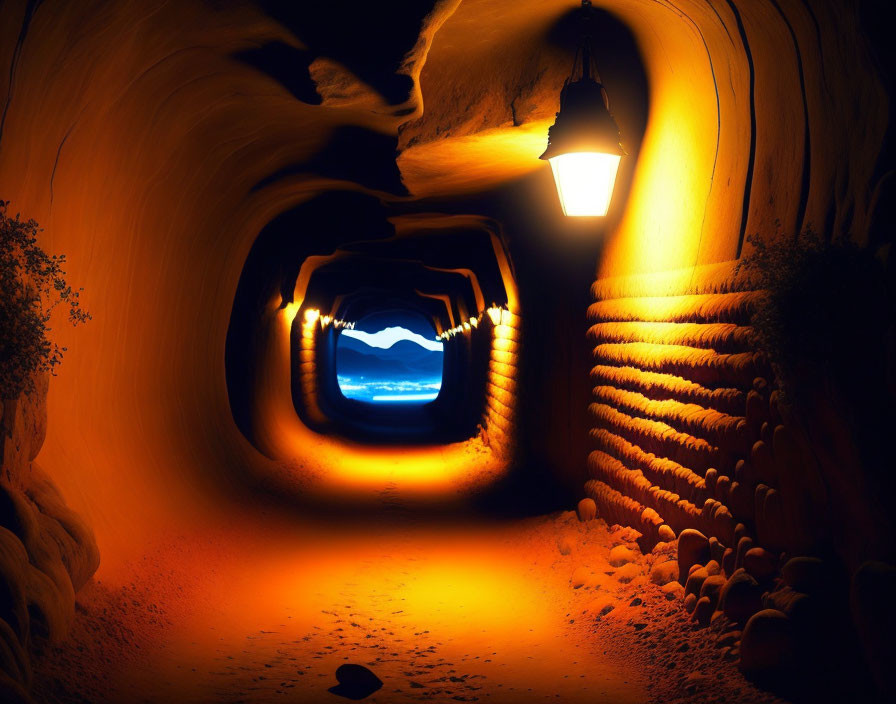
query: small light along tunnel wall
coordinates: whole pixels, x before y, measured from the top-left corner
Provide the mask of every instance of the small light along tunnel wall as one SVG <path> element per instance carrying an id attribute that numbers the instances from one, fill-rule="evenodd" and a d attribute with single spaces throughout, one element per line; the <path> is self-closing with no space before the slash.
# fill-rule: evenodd
<path id="1" fill-rule="evenodd" d="M 306 308 L 293 325 L 293 329 L 297 334 L 297 339 L 294 339 L 292 347 L 296 352 L 298 360 L 293 366 L 293 397 L 298 392 L 302 401 L 301 406 L 309 423 L 318 424 L 325 422 L 327 418 L 318 404 L 320 379 L 318 368 L 318 351 L 321 339 L 321 328 L 324 322 L 318 309 Z"/>

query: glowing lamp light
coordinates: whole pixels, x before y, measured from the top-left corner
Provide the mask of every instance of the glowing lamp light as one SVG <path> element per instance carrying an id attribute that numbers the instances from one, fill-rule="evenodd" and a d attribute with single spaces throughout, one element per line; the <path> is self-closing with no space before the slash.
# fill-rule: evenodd
<path id="1" fill-rule="evenodd" d="M 307 309 L 304 314 L 304 320 L 306 324 L 312 324 L 317 321 L 320 316 L 319 310 L 315 309 Z"/>
<path id="2" fill-rule="evenodd" d="M 539 157 L 550 162 L 564 216 L 605 216 L 609 208 L 621 157 L 627 155 L 620 143 L 619 129 L 609 110 L 608 96 L 594 68 L 589 36 L 585 36 L 576 56 L 572 74 L 565 82 L 560 97 L 560 108 L 553 126 L 549 129 L 547 150 Z M 590 0 L 582 0 L 586 12 L 590 6 Z M 581 62 L 581 77 L 576 76 Z"/>
<path id="3" fill-rule="evenodd" d="M 569 216 L 605 216 L 608 210 L 613 191 L 620 158 L 620 155 L 592 152 L 580 152 L 560 155 L 549 159 L 553 173 L 564 215 Z"/>

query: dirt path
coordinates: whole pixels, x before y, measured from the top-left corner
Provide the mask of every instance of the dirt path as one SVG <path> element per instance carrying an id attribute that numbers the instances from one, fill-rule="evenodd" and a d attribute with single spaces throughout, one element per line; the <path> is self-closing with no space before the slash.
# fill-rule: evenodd
<path id="1" fill-rule="evenodd" d="M 79 595 L 79 614 L 72 637 L 38 663 L 37 699 L 49 702 L 348 702 L 329 692 L 340 664 L 364 664 L 384 682 L 365 702 L 588 702 L 593 704 L 666 701 L 677 692 L 693 699 L 723 676 L 698 663 L 725 664 L 715 647 L 683 653 L 681 644 L 695 637 L 680 608 L 642 574 L 610 567 L 608 549 L 632 537 L 624 531 L 611 532 L 600 520 L 580 525 L 571 513 L 498 523 L 436 524 L 406 510 L 387 487 L 382 498 L 391 503 L 385 520 L 370 524 L 297 525 L 278 521 L 245 525 L 239 517 L 200 535 L 184 536 L 136 562 L 128 581 L 93 583 Z M 735 689 L 726 701 L 737 701 L 743 690 Z"/>

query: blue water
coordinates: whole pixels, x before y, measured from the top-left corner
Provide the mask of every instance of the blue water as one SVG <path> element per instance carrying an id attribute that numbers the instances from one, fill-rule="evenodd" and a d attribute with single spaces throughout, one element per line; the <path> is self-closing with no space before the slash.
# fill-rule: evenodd
<path id="1" fill-rule="evenodd" d="M 438 395 L 441 385 L 441 378 L 406 380 L 397 380 L 393 378 L 380 378 L 364 376 L 352 377 L 337 375 L 337 382 L 342 393 L 347 398 L 372 403 L 402 402 L 413 403 L 424 403 L 434 400 Z"/>

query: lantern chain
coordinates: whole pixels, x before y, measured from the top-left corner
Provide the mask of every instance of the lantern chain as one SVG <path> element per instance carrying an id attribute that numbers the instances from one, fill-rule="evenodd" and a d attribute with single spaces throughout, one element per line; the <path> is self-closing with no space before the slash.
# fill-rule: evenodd
<path id="1" fill-rule="evenodd" d="M 592 0 L 582 0 L 582 38 L 577 49 L 570 77 L 566 81 L 567 83 L 575 81 L 578 66 L 581 58 L 582 70 L 582 78 L 592 79 L 601 84 L 600 75 L 595 62 L 591 45 L 591 23 L 592 15 L 590 11 L 592 7 Z"/>

